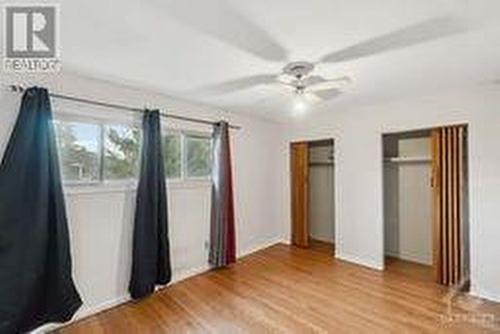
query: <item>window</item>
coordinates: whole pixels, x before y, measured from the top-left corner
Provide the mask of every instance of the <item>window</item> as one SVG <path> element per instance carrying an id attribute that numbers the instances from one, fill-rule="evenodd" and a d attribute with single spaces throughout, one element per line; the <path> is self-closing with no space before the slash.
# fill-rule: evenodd
<path id="1" fill-rule="evenodd" d="M 59 153 L 61 161 L 61 167 L 63 179 L 67 181 L 78 182 L 94 182 L 99 180 L 100 176 L 100 171 L 101 139 L 100 132 L 101 130 L 99 125 L 70 122 L 55 122 L 59 149 Z"/>
<path id="2" fill-rule="evenodd" d="M 210 138 L 194 135 L 186 135 L 185 138 L 186 164 L 186 175 L 188 178 L 192 178 L 209 177 L 211 170 L 211 142 Z"/>
<path id="3" fill-rule="evenodd" d="M 211 171 L 211 136 L 204 134 L 196 134 L 180 132 L 176 133 L 169 133 L 163 137 L 164 162 L 166 175 L 168 179 L 192 179 L 209 178 Z"/>
<path id="4" fill-rule="evenodd" d="M 107 124 L 66 121 L 54 121 L 62 172 L 64 182 L 78 184 L 137 179 L 139 173 L 141 141 L 141 131 L 138 127 L 122 124 Z M 167 130 L 162 140 L 166 178 L 179 180 L 196 179 L 205 179 L 210 176 L 211 168 L 211 139 L 209 135 L 196 133 L 185 133 L 181 131 L 172 132 Z"/>
<path id="5" fill-rule="evenodd" d="M 136 127 L 125 125 L 105 125 L 94 123 L 55 121 L 55 126 L 63 180 L 68 183 L 97 183 L 106 180 L 120 180 L 136 178 L 139 170 L 140 130 Z"/>
<path id="6" fill-rule="evenodd" d="M 168 179 L 180 179 L 182 176 L 181 172 L 182 168 L 181 145 L 181 137 L 180 133 L 176 134 L 170 134 L 163 137 L 163 152 L 165 172 Z"/>
<path id="7" fill-rule="evenodd" d="M 104 159 L 103 158 L 104 168 L 104 179 L 108 180 L 131 179 L 137 177 L 139 168 L 140 138 L 140 131 L 138 128 L 121 125 L 114 125 L 110 126 L 105 126 Z"/>

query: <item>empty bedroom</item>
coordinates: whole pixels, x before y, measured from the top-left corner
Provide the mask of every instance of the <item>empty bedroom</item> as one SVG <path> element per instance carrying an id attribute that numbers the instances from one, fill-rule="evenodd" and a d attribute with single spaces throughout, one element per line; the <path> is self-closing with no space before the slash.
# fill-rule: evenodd
<path id="1" fill-rule="evenodd" d="M 54 0 L 4 0 L 0 6 L 0 334 L 35 333 L 490 333 L 500 332 L 500 38 L 500 2 L 493 0 L 311 0 L 234 1 L 224 0 Z"/>

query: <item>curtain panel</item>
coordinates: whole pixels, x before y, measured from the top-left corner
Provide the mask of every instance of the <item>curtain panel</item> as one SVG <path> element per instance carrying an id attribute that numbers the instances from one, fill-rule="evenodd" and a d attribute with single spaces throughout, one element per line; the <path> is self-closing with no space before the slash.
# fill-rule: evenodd
<path id="1" fill-rule="evenodd" d="M 212 193 L 211 218 L 210 240 L 209 263 L 214 267 L 221 267 L 230 265 L 236 261 L 235 219 L 234 208 L 232 176 L 231 157 L 228 123 L 224 122 L 219 122 L 214 127 L 213 136 Z"/>
<path id="2" fill-rule="evenodd" d="M 171 273 L 170 250 L 168 232 L 167 198 L 161 135 L 160 115 L 158 110 L 146 110 L 143 119 L 143 133 L 140 174 L 136 200 L 133 239 L 132 272 L 129 287 L 129 291 L 133 299 L 141 298 L 153 293 L 156 285 L 165 285 L 171 281 Z"/>
<path id="3" fill-rule="evenodd" d="M 62 185 L 49 95 L 46 89 L 34 87 L 24 91 L 19 114 L 0 167 L 0 333 L 10 333 L 25 332 L 49 322 L 62 322 L 70 320 L 82 303 L 72 278 L 72 266 L 70 252 L 70 244 Z"/>

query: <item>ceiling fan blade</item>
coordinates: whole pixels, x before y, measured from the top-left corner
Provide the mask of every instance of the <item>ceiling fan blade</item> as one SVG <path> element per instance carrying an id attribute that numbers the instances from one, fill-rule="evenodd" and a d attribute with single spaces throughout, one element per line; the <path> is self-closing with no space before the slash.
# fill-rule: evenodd
<path id="1" fill-rule="evenodd" d="M 310 92 L 306 94 L 313 95 L 317 98 L 323 101 L 327 101 L 335 98 L 342 94 L 342 91 L 338 89 L 331 89 L 329 90 L 317 91 L 313 93 L 311 92 Z"/>
<path id="2" fill-rule="evenodd" d="M 307 86 L 307 87 L 316 85 L 327 81 L 328 80 L 323 77 L 318 75 L 309 75 L 302 80 L 303 85 Z"/>
<path id="3" fill-rule="evenodd" d="M 293 76 L 286 73 L 282 73 L 277 76 L 277 80 L 279 83 L 288 84 L 292 84 L 296 83 L 297 79 Z"/>
<path id="4" fill-rule="evenodd" d="M 264 75 L 257 75 L 241 78 L 220 83 L 199 88 L 196 91 L 203 93 L 214 95 L 230 93 L 247 89 L 257 86 L 265 84 L 271 84 L 276 82 L 276 75 L 262 74 Z"/>
<path id="5" fill-rule="evenodd" d="M 284 85 L 278 82 L 274 82 L 276 83 L 272 83 L 264 85 L 263 88 L 265 88 L 269 94 L 275 97 L 278 96 L 286 99 L 287 100 L 292 96 L 294 96 L 296 88 L 289 85 Z"/>
<path id="6" fill-rule="evenodd" d="M 315 94 L 307 92 L 308 93 L 303 93 L 302 97 L 304 98 L 307 103 L 311 104 L 315 104 L 320 103 L 324 101 L 325 100 Z"/>
<path id="7" fill-rule="evenodd" d="M 321 58 L 320 62 L 334 63 L 357 59 L 389 51 L 400 49 L 434 40 L 440 38 L 465 32 L 467 28 L 461 20 L 454 18 L 445 16 L 441 17 L 432 18 L 386 34 L 361 42 L 341 50 L 328 54 Z"/>
<path id="8" fill-rule="evenodd" d="M 306 89 L 308 91 L 315 92 L 328 90 L 337 89 L 342 86 L 352 81 L 349 76 L 343 76 L 338 78 L 326 80 L 312 84 L 313 85 L 308 85 Z"/>
<path id="9" fill-rule="evenodd" d="M 271 61 L 286 61 L 287 57 L 287 51 L 262 28 L 244 16 L 229 4 L 223 0 L 204 1 L 190 0 L 156 0 L 157 6 L 164 6 L 166 14 L 170 15 L 173 19 L 198 31 L 205 33 L 234 47 L 243 50 L 263 59 Z"/>

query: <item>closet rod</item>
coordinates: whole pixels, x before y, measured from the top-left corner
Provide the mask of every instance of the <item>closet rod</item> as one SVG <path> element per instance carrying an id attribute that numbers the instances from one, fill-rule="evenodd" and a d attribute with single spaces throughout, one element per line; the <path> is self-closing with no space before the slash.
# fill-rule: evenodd
<path id="1" fill-rule="evenodd" d="M 138 112 L 143 113 L 144 109 L 132 107 L 111 103 L 99 101 L 78 97 L 72 96 L 56 93 L 49 93 L 49 96 L 54 98 L 92 105 L 114 109 L 124 110 L 132 112 Z M 162 117 L 183 121 L 204 124 L 210 125 L 214 125 L 218 123 L 210 120 L 188 117 L 169 113 L 159 112 Z M 25 91 L 24 87 L 17 85 L 9 85 L 10 91 L 17 93 L 21 93 Z M 235 125 L 230 125 L 228 126 L 232 129 L 238 130 L 242 127 Z"/>
<path id="2" fill-rule="evenodd" d="M 432 158 L 423 156 L 422 157 L 418 156 L 414 156 L 416 157 L 384 157 L 384 162 L 395 163 L 428 163 L 432 162 Z"/>

